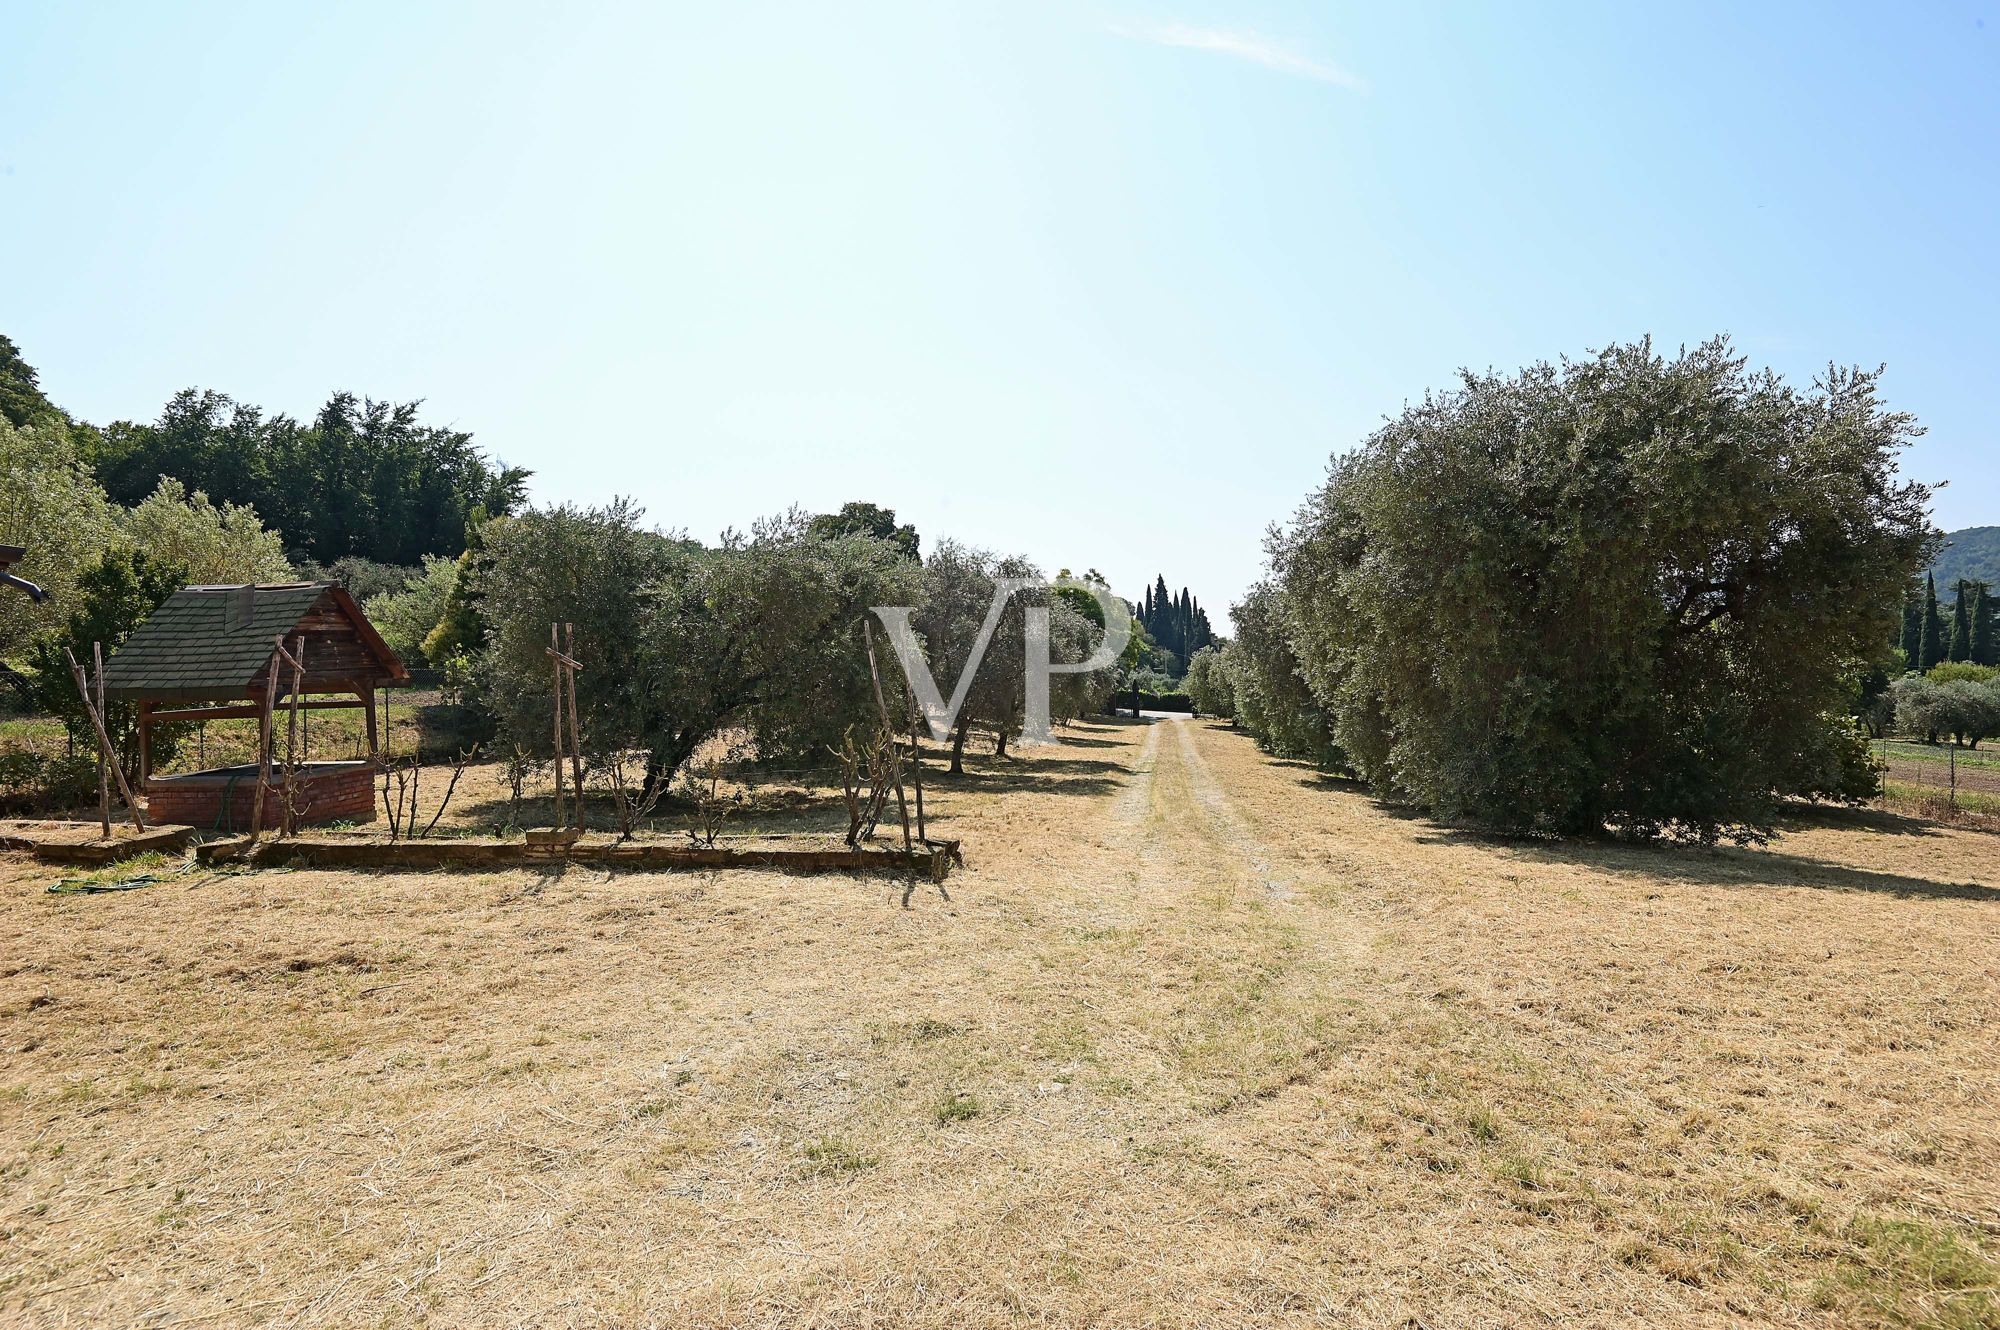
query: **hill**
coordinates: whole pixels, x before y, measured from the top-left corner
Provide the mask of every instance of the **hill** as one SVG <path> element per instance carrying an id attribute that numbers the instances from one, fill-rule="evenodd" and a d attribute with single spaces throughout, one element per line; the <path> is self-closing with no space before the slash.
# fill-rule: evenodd
<path id="1" fill-rule="evenodd" d="M 2000 526 L 1983 526 L 1947 533 L 1945 547 L 1932 567 L 1941 596 L 1949 597 L 1948 589 L 1959 579 L 1982 580 L 2000 588 Z"/>

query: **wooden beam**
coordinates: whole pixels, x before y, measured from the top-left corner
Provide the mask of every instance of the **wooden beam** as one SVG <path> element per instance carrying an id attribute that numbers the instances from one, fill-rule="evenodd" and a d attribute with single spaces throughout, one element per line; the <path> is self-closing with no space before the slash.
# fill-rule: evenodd
<path id="1" fill-rule="evenodd" d="M 290 836 L 296 833 L 296 773 L 302 757 L 300 723 L 300 689 L 305 671 L 304 658 L 306 653 L 303 637 L 294 640 L 294 655 L 289 657 L 294 669 L 288 720 L 286 759 L 283 777 L 283 804 L 281 835 Z"/>
<path id="2" fill-rule="evenodd" d="M 160 710 L 151 713 L 155 720 L 201 722 L 216 720 L 257 718 L 261 713 L 261 708 L 251 703 L 235 706 Z M 307 698 L 302 695 L 298 705 L 301 710 L 354 709 L 368 707 L 367 701 L 362 698 Z M 140 703 L 142 707 L 152 704 Z"/>
<path id="3" fill-rule="evenodd" d="M 275 706 L 277 683 L 277 669 L 274 661 L 268 671 L 264 704 L 259 719 L 259 752 L 258 775 L 255 790 L 249 841 L 254 845 L 261 834 L 264 800 L 269 785 L 272 729 L 272 717 Z"/>

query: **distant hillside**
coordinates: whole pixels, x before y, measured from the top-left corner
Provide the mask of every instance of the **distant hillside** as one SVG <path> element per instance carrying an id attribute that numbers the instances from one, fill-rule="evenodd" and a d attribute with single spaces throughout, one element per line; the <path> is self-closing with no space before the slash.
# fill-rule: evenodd
<path id="1" fill-rule="evenodd" d="M 1958 579 L 1981 580 L 2000 588 L 2000 525 L 1970 528 L 1947 534 L 1945 548 L 1933 566 L 1940 595 L 1949 599 L 1949 589 Z"/>

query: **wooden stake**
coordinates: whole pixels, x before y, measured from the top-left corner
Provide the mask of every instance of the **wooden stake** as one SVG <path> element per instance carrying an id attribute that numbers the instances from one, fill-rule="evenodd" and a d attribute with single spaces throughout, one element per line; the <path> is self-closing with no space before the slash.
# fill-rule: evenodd
<path id="1" fill-rule="evenodd" d="M 295 640 L 294 653 L 290 658 L 293 669 L 293 680 L 289 702 L 287 749 L 283 796 L 282 835 L 296 834 L 296 772 L 300 757 L 301 729 L 300 697 L 305 677 L 305 643 L 302 637 Z"/>
<path id="2" fill-rule="evenodd" d="M 66 645 L 65 655 L 86 711 L 92 722 L 102 754 L 109 765 L 138 830 L 146 830 L 144 818 L 116 757 L 115 750 L 110 740 L 103 713 L 93 705 L 91 693 L 82 669 Z"/>
<path id="3" fill-rule="evenodd" d="M 575 827 L 580 833 L 583 828 L 583 804 L 584 784 L 580 743 L 580 727 L 576 695 L 575 674 L 580 667 L 575 658 L 572 623 L 564 623 L 563 651 L 567 660 L 566 669 L 566 688 L 569 711 L 572 759 L 575 793 Z"/>
<path id="4" fill-rule="evenodd" d="M 928 845 L 924 800 L 921 775 L 922 771 L 922 756 L 917 719 L 918 712 L 912 690 L 906 676 L 904 686 L 912 750 L 912 770 L 915 800 L 917 838 L 920 843 Z"/>
<path id="5" fill-rule="evenodd" d="M 111 837 L 109 778 L 105 754 L 100 747 L 98 754 L 98 779 L 100 794 L 100 815 L 103 839 L 109 841 Z M 93 642 L 93 656 L 95 668 L 95 693 L 97 713 L 101 716 L 107 714 L 106 709 L 104 677 L 104 663 L 100 642 Z"/>
<path id="6" fill-rule="evenodd" d="M 265 797 L 269 787 L 271 747 L 278 673 L 283 652 L 281 636 L 267 667 L 267 682 L 264 699 L 258 719 L 259 748 L 258 773 L 248 840 L 254 844 L 261 835 Z"/>
<path id="7" fill-rule="evenodd" d="M 563 666 L 560 659 L 553 659 L 554 681 L 554 718 L 553 741 L 555 788 L 554 828 L 559 832 L 564 826 L 563 807 L 563 709 L 564 705 Z M 557 625 L 552 622 L 550 651 L 551 657 L 559 657 L 561 645 Z"/>
<path id="8" fill-rule="evenodd" d="M 872 627 L 868 620 L 863 619 L 864 635 L 874 694 L 885 735 L 888 741 L 891 774 L 898 800 L 905 850 L 911 848 L 911 824 L 902 778 L 901 757 L 895 746 L 893 725 L 887 711 L 872 642 Z"/>

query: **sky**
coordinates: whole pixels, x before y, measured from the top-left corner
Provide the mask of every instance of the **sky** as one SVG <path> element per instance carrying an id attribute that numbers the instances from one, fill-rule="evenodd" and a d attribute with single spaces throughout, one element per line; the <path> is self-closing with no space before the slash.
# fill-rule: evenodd
<path id="1" fill-rule="evenodd" d="M 1886 364 L 1885 397 L 1927 427 L 1904 471 L 1932 483 L 1943 528 L 1999 523 L 2000 4 L 1426 5 L 1053 3 L 957 4 L 8 4 L 0 12 L 0 319 L 60 405 L 94 422 L 152 419 L 175 390 L 195 385 L 303 416 L 335 390 L 425 403 L 425 419 L 466 429 L 496 457 L 531 468 L 537 503 L 637 497 L 657 525 L 706 538 L 795 504 L 819 512 L 858 498 L 892 507 L 921 532 L 1106 575 L 1132 598 L 1159 573 L 1219 612 L 1259 576 L 1262 536 L 1321 480 L 1327 461 L 1463 367 L 1509 369 L 1647 335 L 1667 349 L 1727 332 L 1747 357 L 1805 383 L 1829 363 Z"/>

